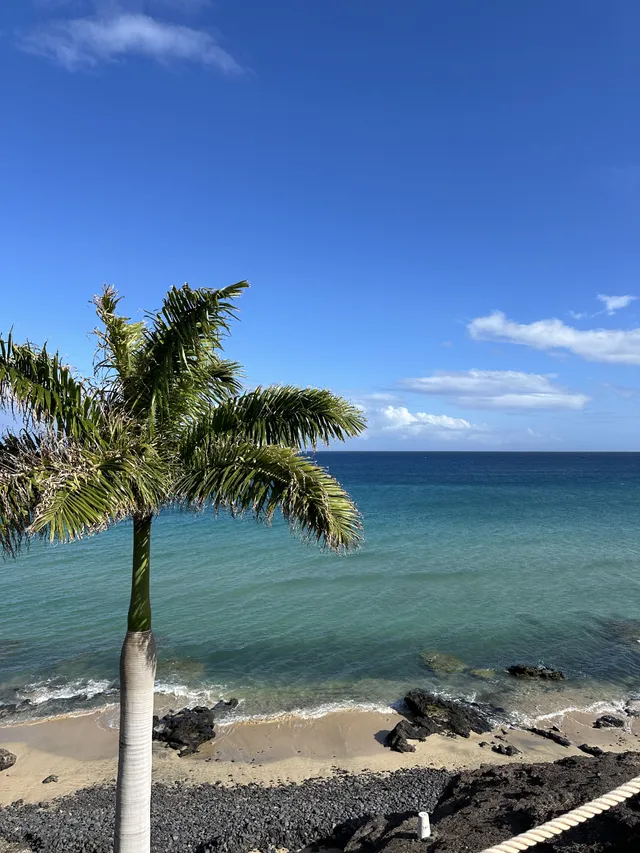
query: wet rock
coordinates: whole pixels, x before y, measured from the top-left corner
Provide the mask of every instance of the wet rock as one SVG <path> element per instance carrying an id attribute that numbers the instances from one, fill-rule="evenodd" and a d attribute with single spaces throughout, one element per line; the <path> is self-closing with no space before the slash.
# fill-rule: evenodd
<path id="1" fill-rule="evenodd" d="M 421 653 L 422 660 L 428 668 L 437 674 L 451 674 L 465 671 L 466 667 L 463 661 L 453 655 L 441 652 L 428 650 Z"/>
<path id="2" fill-rule="evenodd" d="M 475 703 L 448 700 L 437 696 L 420 689 L 416 689 L 409 692 L 405 697 L 405 702 L 413 717 L 415 724 L 426 731 L 426 735 L 436 733 L 441 733 L 468 737 L 472 731 L 480 734 L 489 732 L 492 727 L 489 718 L 489 712 L 498 710 L 486 708 Z"/>
<path id="3" fill-rule="evenodd" d="M 628 702 L 624 709 L 625 713 L 629 716 L 634 717 L 640 717 L 640 702 L 636 700 Z"/>
<path id="4" fill-rule="evenodd" d="M 594 728 L 624 728 L 624 721 L 621 719 L 612 715 L 603 715 L 597 719 L 594 723 Z"/>
<path id="5" fill-rule="evenodd" d="M 197 706 L 193 708 L 185 708 L 176 713 L 170 712 L 162 718 L 154 716 L 153 725 L 153 739 L 166 743 L 173 749 L 178 750 L 181 757 L 197 752 L 201 745 L 215 737 L 214 725 L 216 713 L 220 711 L 235 708 L 238 704 L 237 700 L 233 699 L 228 702 L 221 702 L 212 708 L 204 706 Z"/>
<path id="6" fill-rule="evenodd" d="M 532 666 L 520 664 L 508 667 L 507 672 L 512 675 L 518 677 L 522 677 L 537 678 L 547 680 L 561 680 L 565 678 L 564 672 L 543 666 Z"/>
<path id="7" fill-rule="evenodd" d="M 415 752 L 415 746 L 408 743 L 408 739 L 411 739 L 424 741 L 429 733 L 424 729 L 420 727 L 412 725 L 408 720 L 401 720 L 392 731 L 389 732 L 385 740 L 385 745 L 395 751 L 403 753 L 410 752 Z"/>
<path id="8" fill-rule="evenodd" d="M 516 748 L 512 745 L 506 745 L 502 743 L 492 746 L 492 752 L 511 757 L 522 753 Z"/>
<path id="9" fill-rule="evenodd" d="M 17 756 L 5 749 L 0 748 L 0 772 L 8 769 L 15 764 L 17 760 Z"/>
<path id="10" fill-rule="evenodd" d="M 54 774 L 50 775 L 44 779 L 42 781 L 43 784 L 56 783 L 59 781 L 58 776 Z"/>
<path id="11" fill-rule="evenodd" d="M 571 741 L 567 738 L 559 733 L 552 730 L 546 730 L 534 727 L 527 730 L 532 733 L 544 738 L 551 740 L 560 745 L 566 747 L 571 746 Z"/>
<path id="12" fill-rule="evenodd" d="M 579 745 L 578 748 L 585 753 L 596 757 L 604 755 L 604 751 L 599 747 L 595 746 L 591 746 L 585 743 L 586 744 Z"/>

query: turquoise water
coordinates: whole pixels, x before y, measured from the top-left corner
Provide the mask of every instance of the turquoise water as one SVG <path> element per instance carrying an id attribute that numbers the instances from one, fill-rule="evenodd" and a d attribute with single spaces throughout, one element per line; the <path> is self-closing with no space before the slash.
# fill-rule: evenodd
<path id="1" fill-rule="evenodd" d="M 347 486 L 363 513 L 366 542 L 356 554 L 338 558 L 292 538 L 282 523 L 269 528 L 246 520 L 168 512 L 153 522 L 152 587 L 154 625 L 159 644 L 158 690 L 190 701 L 239 696 L 242 714 L 268 714 L 295 709 L 320 709 L 342 702 L 382 705 L 398 700 L 407 686 L 427 685 L 446 693 L 487 699 L 526 713 L 640 695 L 640 454 L 354 453 L 318 453 L 318 460 Z M 130 566 L 131 528 L 125 524 L 98 536 L 64 546 L 33 545 L 27 553 L 2 565 L 3 614 L 0 641 L 0 703 L 30 698 L 42 713 L 56 713 L 88 697 L 95 704 L 115 699 L 119 647 L 125 630 Z M 569 679 L 560 688 L 521 684 L 503 673 L 504 666 L 517 662 L 544 663 L 565 670 Z M 439 677 L 425 667 L 419 654 L 425 649 L 455 655 L 468 667 L 493 668 L 497 674 L 485 680 L 463 673 Z"/>

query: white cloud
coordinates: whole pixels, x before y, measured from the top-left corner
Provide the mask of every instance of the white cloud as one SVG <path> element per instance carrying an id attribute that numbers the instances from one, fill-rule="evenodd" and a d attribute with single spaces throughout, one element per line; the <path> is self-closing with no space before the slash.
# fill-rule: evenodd
<path id="1" fill-rule="evenodd" d="M 468 371 L 452 372 L 438 372 L 432 376 L 400 380 L 402 386 L 417 393 L 451 397 L 457 405 L 475 408 L 510 409 L 582 409 L 590 398 L 583 394 L 573 393 L 553 383 L 550 376 L 512 371 L 492 371 L 472 369 Z"/>
<path id="2" fill-rule="evenodd" d="M 215 67 L 227 73 L 236 73 L 242 70 L 236 60 L 220 46 L 210 34 L 202 30 L 160 21 L 145 14 L 121 13 L 110 16 L 79 18 L 52 22 L 34 31 L 22 39 L 21 46 L 25 51 L 51 59 L 70 71 L 95 66 L 102 62 L 114 61 L 129 55 L 148 57 L 158 61 L 185 60 Z"/>
<path id="3" fill-rule="evenodd" d="M 602 294 L 598 294 L 597 299 L 605 305 L 606 311 L 609 315 L 613 315 L 616 311 L 629 306 L 629 305 L 638 298 L 630 295 L 618 296 L 610 296 Z"/>
<path id="4" fill-rule="evenodd" d="M 604 329 L 580 330 L 570 326 L 555 318 L 537 321 L 529 324 L 520 324 L 508 319 L 503 312 L 496 311 L 487 316 L 476 318 L 469 323 L 467 327 L 472 338 L 478 340 L 493 340 L 524 345 L 540 350 L 566 350 L 591 361 L 615 363 L 640 364 L 640 328 L 628 330 L 608 330 Z"/>
<path id="5" fill-rule="evenodd" d="M 367 415 L 368 427 L 365 438 L 392 436 L 397 439 L 425 438 L 440 441 L 475 439 L 489 432 L 489 428 L 474 424 L 463 418 L 457 418 L 446 415 L 437 415 L 424 412 L 412 412 L 406 406 L 389 404 L 383 407 L 364 406 Z"/>
<path id="6" fill-rule="evenodd" d="M 412 413 L 405 407 L 388 405 L 379 411 L 382 428 L 388 430 L 403 429 L 410 427 L 413 432 L 421 432 L 447 430 L 470 430 L 474 428 L 470 422 L 461 418 L 455 418 L 444 415 L 436 415 L 420 412 Z"/>

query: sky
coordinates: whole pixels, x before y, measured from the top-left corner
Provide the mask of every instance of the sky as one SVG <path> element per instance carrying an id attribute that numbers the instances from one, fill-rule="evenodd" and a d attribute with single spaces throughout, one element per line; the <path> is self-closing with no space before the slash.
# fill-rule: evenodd
<path id="1" fill-rule="evenodd" d="M 640 4 L 635 0 L 394 0 L 6 0 L 0 13 L 2 132 L 0 136 L 0 331 L 57 348 L 79 371 L 91 371 L 94 317 L 89 299 L 109 282 L 125 295 L 122 305 L 133 318 L 158 306 L 171 284 L 216 288 L 245 278 L 252 282 L 226 351 L 245 365 L 247 385 L 282 383 L 328 387 L 365 408 L 370 427 L 348 450 L 640 450 L 640 280 Z"/>

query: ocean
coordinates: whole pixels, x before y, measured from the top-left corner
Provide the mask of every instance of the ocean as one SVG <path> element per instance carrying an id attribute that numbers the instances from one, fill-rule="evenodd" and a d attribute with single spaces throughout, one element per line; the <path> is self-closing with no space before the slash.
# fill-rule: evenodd
<path id="1" fill-rule="evenodd" d="M 316 459 L 347 487 L 363 514 L 365 540 L 359 552 L 337 557 L 292 537 L 282 521 L 267 527 L 246 519 L 168 511 L 154 521 L 152 535 L 152 606 L 159 651 L 157 692 L 170 696 L 174 706 L 239 697 L 238 715 L 319 714 L 343 706 L 387 707 L 398 702 L 407 688 L 418 686 L 503 706 L 517 719 L 527 719 L 568 707 L 613 706 L 640 695 L 640 454 L 353 452 L 319 452 Z M 131 526 L 126 522 L 102 534 L 66 545 L 33 544 L 27 552 L 2 564 L 2 625 L 0 639 L 0 703 L 6 707 L 3 721 L 89 709 L 117 701 L 118 654 L 126 626 L 130 574 Z M 559 685 L 520 680 L 506 674 L 505 667 L 515 663 L 543 664 L 564 670 L 567 679 Z M 433 672 L 424 662 L 423 653 L 456 656 L 455 672 Z M 14 713 L 7 706 L 29 699 L 28 706 Z"/>

